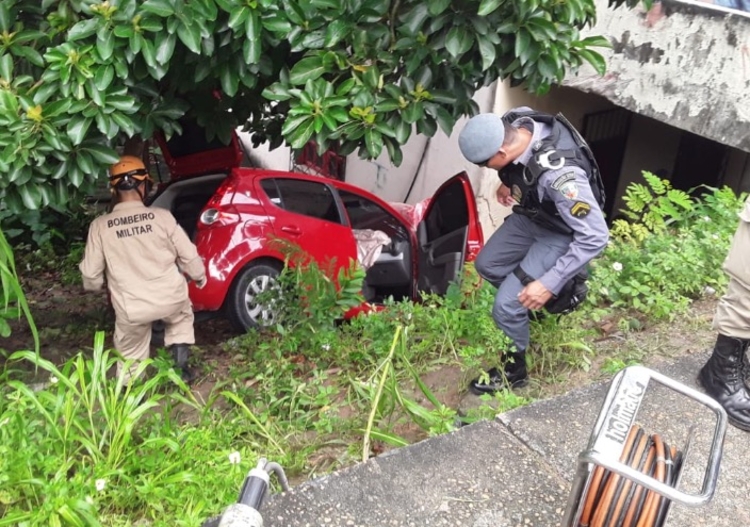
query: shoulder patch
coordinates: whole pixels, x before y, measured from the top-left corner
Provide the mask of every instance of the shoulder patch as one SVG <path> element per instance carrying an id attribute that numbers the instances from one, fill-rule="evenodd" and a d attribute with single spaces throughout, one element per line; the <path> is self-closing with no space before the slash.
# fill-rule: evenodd
<path id="1" fill-rule="evenodd" d="M 556 178 L 554 182 L 550 185 L 553 189 L 558 190 L 566 183 L 572 181 L 576 179 L 575 173 L 571 171 L 564 174 Z"/>
<path id="2" fill-rule="evenodd" d="M 568 181 L 562 185 L 559 189 L 560 194 L 561 194 L 566 198 L 570 200 L 575 200 L 579 196 L 579 190 L 576 181 Z"/>
<path id="3" fill-rule="evenodd" d="M 571 214 L 575 217 L 580 218 L 587 216 L 591 209 L 591 207 L 588 203 L 581 201 L 576 201 L 570 209 Z"/>

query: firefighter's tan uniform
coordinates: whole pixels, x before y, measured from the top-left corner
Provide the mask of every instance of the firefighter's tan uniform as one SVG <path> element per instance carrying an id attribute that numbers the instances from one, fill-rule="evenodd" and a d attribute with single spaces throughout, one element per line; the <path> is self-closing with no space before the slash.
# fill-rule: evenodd
<path id="1" fill-rule="evenodd" d="M 114 206 L 112 212 L 97 218 L 91 224 L 85 249 L 84 258 L 79 267 L 82 274 L 84 289 L 97 290 L 102 287 L 105 276 L 116 316 L 114 347 L 127 359 L 143 360 L 149 356 L 152 322 L 158 320 L 165 321 L 165 345 L 181 344 L 194 344 L 193 314 L 185 275 L 197 282 L 205 281 L 205 269 L 195 247 L 169 211 L 159 208 L 150 208 L 138 201 L 125 201 Z M 118 362 L 118 375 L 123 365 Z"/>
<path id="2" fill-rule="evenodd" d="M 730 278 L 726 293 L 720 298 L 714 320 L 714 328 L 721 334 L 745 340 L 750 340 L 750 195 L 740 215 L 740 221 L 736 231 L 728 254 L 724 264 L 724 269 Z"/>

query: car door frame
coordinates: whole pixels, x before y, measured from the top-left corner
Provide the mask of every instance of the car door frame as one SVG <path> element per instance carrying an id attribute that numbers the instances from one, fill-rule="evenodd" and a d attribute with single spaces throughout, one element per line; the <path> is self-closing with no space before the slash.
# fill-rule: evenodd
<path id="1" fill-rule="evenodd" d="M 483 244 L 483 235 L 478 215 L 475 197 L 468 174 L 464 171 L 455 175 L 442 184 L 433 195 L 416 230 L 417 247 L 414 253 L 416 257 L 415 290 L 418 296 L 427 293 L 445 294 L 452 280 L 460 280 L 462 271 L 466 262 L 474 260 Z M 441 196 L 455 188 L 460 188 L 466 209 L 467 223 L 462 237 L 457 229 L 431 240 L 427 239 L 428 235 L 427 221 L 430 221 L 437 207 L 442 203 Z M 460 251 L 449 251 L 435 258 L 435 252 L 449 244 L 456 244 L 455 237 L 461 237 Z"/>

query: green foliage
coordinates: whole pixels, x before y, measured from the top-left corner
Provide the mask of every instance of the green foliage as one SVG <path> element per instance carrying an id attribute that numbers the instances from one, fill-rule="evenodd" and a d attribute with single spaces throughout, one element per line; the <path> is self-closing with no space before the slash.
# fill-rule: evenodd
<path id="1" fill-rule="evenodd" d="M 284 458 L 284 447 L 275 440 L 277 430 L 261 426 L 258 419 L 229 393 L 221 413 L 198 405 L 170 365 L 160 359 L 148 360 L 139 366 L 139 371 L 154 371 L 144 379 L 125 384 L 122 378 L 107 377 L 118 357 L 103 349 L 103 334 L 98 333 L 90 359 L 80 354 L 59 368 L 29 352 L 17 352 L 11 359 L 30 363 L 49 376 L 45 385 L 35 389 L 4 374 L 0 393 L 0 525 L 53 526 L 57 525 L 124 526 L 141 522 L 156 526 L 198 525 L 236 499 L 236 484 L 261 455 L 275 454 L 280 461 L 293 465 L 293 459 Z"/>
<path id="2" fill-rule="evenodd" d="M 691 300 L 700 296 L 707 287 L 719 290 L 725 282 L 722 264 L 737 223 L 737 213 L 742 207 L 744 196 L 737 196 L 729 188 L 717 189 L 705 187 L 702 198 L 692 198 L 649 173 L 643 173 L 649 187 L 636 182 L 628 188 L 625 200 L 628 207 L 623 213 L 634 221 L 615 220 L 609 246 L 601 257 L 592 263 L 593 279 L 589 300 L 595 304 L 604 303 L 615 308 L 632 308 L 654 318 L 670 318 L 685 309 Z"/>
<path id="3" fill-rule="evenodd" d="M 20 283 L 16 268 L 14 253 L 12 248 L 0 228 L 0 295 L 2 295 L 2 303 L 0 303 L 0 337 L 5 338 L 11 334 L 11 329 L 8 320 L 17 319 L 23 314 L 29 324 L 35 343 L 35 351 L 39 352 L 39 335 Z"/>
<path id="4" fill-rule="evenodd" d="M 17 213 L 13 212 L 6 208 L 0 207 L 0 224 L 11 244 L 16 247 L 27 247 L 33 250 L 49 246 L 57 255 L 62 257 L 67 254 L 72 243 L 84 241 L 88 227 L 95 215 L 95 211 L 90 207 L 80 204 L 68 204 L 66 209 L 49 208 L 38 210 L 23 210 Z"/>
<path id="5" fill-rule="evenodd" d="M 335 325 L 349 310 L 362 304 L 364 300 L 361 293 L 366 272 L 353 260 L 349 267 L 339 267 L 336 273 L 336 261 L 330 261 L 324 269 L 314 260 L 308 257 L 297 247 L 289 245 L 283 250 L 288 254 L 284 268 L 278 280 L 279 288 L 268 292 L 269 299 L 278 311 L 278 322 L 275 329 L 282 334 L 288 334 L 301 329 L 314 335 L 323 334 L 334 329 Z M 334 281 L 330 276 L 336 276 Z"/>
<path id="6" fill-rule="evenodd" d="M 627 207 L 623 212 L 626 217 L 637 224 L 644 226 L 652 232 L 664 232 L 670 224 L 682 222 L 693 207 L 693 201 L 686 192 L 672 188 L 671 183 L 645 170 L 642 174 L 647 184 L 631 183 L 628 187 L 623 198 Z M 622 222 L 615 227 L 615 232 L 619 229 L 626 230 Z M 644 238 L 642 233 L 633 237 L 637 240 Z"/>
<path id="7" fill-rule="evenodd" d="M 359 148 L 360 156 L 375 158 L 385 149 L 396 165 L 402 161 L 401 147 L 413 132 L 432 136 L 439 127 L 448 134 L 459 117 L 477 111 L 472 97 L 476 90 L 505 77 L 539 94 L 587 61 L 601 73 L 605 68 L 603 57 L 592 48 L 610 45 L 603 37 L 581 38 L 579 30 L 595 20 L 594 0 L 572 2 L 477 0 L 446 2 L 368 0 L 363 2 L 283 0 L 259 0 L 251 2 L 164 0 L 114 0 L 98 3 L 74 1 L 46 2 L 0 0 L 0 198 L 11 211 L 67 204 L 104 174 L 104 167 L 116 160 L 115 148 L 128 138 L 148 138 L 160 131 L 168 137 L 182 130 L 179 120 L 187 116 L 207 128 L 209 136 L 228 140 L 232 127 L 244 125 L 274 148 L 285 141 L 295 149 L 314 139 L 322 151 L 337 141 L 345 154 Z"/>

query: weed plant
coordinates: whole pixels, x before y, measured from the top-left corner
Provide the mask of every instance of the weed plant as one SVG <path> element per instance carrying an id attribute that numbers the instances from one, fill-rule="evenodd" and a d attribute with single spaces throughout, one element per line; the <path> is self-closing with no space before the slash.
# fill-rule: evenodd
<path id="1" fill-rule="evenodd" d="M 592 263 L 592 285 L 589 297 L 589 312 L 596 316 L 601 314 L 600 308 L 627 310 L 634 310 L 654 319 L 671 319 L 676 315 L 685 311 L 691 300 L 698 298 L 707 290 L 720 291 L 727 282 L 721 266 L 738 221 L 737 213 L 742 207 L 744 196 L 737 196 L 728 188 L 718 189 L 707 187 L 697 188 L 696 192 L 703 192 L 700 199 L 692 198 L 687 193 L 672 188 L 670 183 L 644 171 L 644 183 L 633 183 L 624 198 L 627 207 L 624 212 L 628 220 L 621 219 L 613 221 L 610 243 L 603 255 Z"/>
<path id="2" fill-rule="evenodd" d="M 337 271 L 337 280 L 331 280 L 332 270 L 311 263 L 286 266 L 270 301 L 278 312 L 278 325 L 227 341 L 225 351 L 235 360 L 228 376 L 220 380 L 203 405 L 196 402 L 165 359 L 158 357 L 141 366 L 151 374 L 143 381 L 129 385 L 108 375 L 117 357 L 103 348 L 103 338 L 98 334 L 93 350 L 78 355 L 59 368 L 31 352 L 14 353 L 12 361 L 28 361 L 49 375 L 49 384 L 36 391 L 14 378 L 8 367 L 0 380 L 0 526 L 125 525 L 198 525 L 234 500 L 242 477 L 262 455 L 282 464 L 292 477 L 323 471 L 375 455 L 387 445 L 403 446 L 418 438 L 445 433 L 459 424 L 527 404 L 540 392 L 538 385 L 523 393 L 501 392 L 464 417 L 442 402 L 422 379 L 430 370 L 447 365 L 459 366 L 468 378 L 498 363 L 509 342 L 490 317 L 495 291 L 467 265 L 461 282 L 451 286 L 445 298 L 427 294 L 419 303 L 387 300 L 384 307 L 344 322 L 346 312 L 361 304 L 362 270 L 355 267 Z M 626 219 L 614 222 L 609 248 L 592 265 L 589 300 L 577 311 L 563 317 L 545 316 L 531 323 L 533 349 L 527 354 L 534 384 L 563 385 L 571 373 L 601 366 L 600 371 L 609 376 L 637 359 L 632 354 L 599 358 L 593 340 L 597 322 L 608 317 L 622 330 L 637 328 L 636 320 L 670 320 L 709 287 L 719 291 L 725 282 L 720 266 L 735 227 L 742 199 L 726 189 L 700 188 L 701 200 L 671 188 L 668 183 L 648 174 L 626 194 Z M 7 247 L 2 285 L 7 313 L 21 296 Z"/>
<path id="3" fill-rule="evenodd" d="M 104 334 L 98 333 L 89 359 L 80 354 L 60 368 L 30 352 L 16 352 L 10 361 L 29 361 L 49 375 L 47 385 L 36 390 L 11 377 L 7 369 L 0 385 L 0 526 L 124 526 L 138 523 L 157 526 L 197 525 L 236 499 L 238 485 L 262 452 L 285 462 L 285 448 L 277 431 L 263 425 L 233 393 L 217 393 L 214 398 L 223 400 L 222 410 L 199 405 L 167 361 L 146 360 L 138 368 L 144 375 L 133 383 L 109 376 L 118 356 L 103 349 Z"/>

